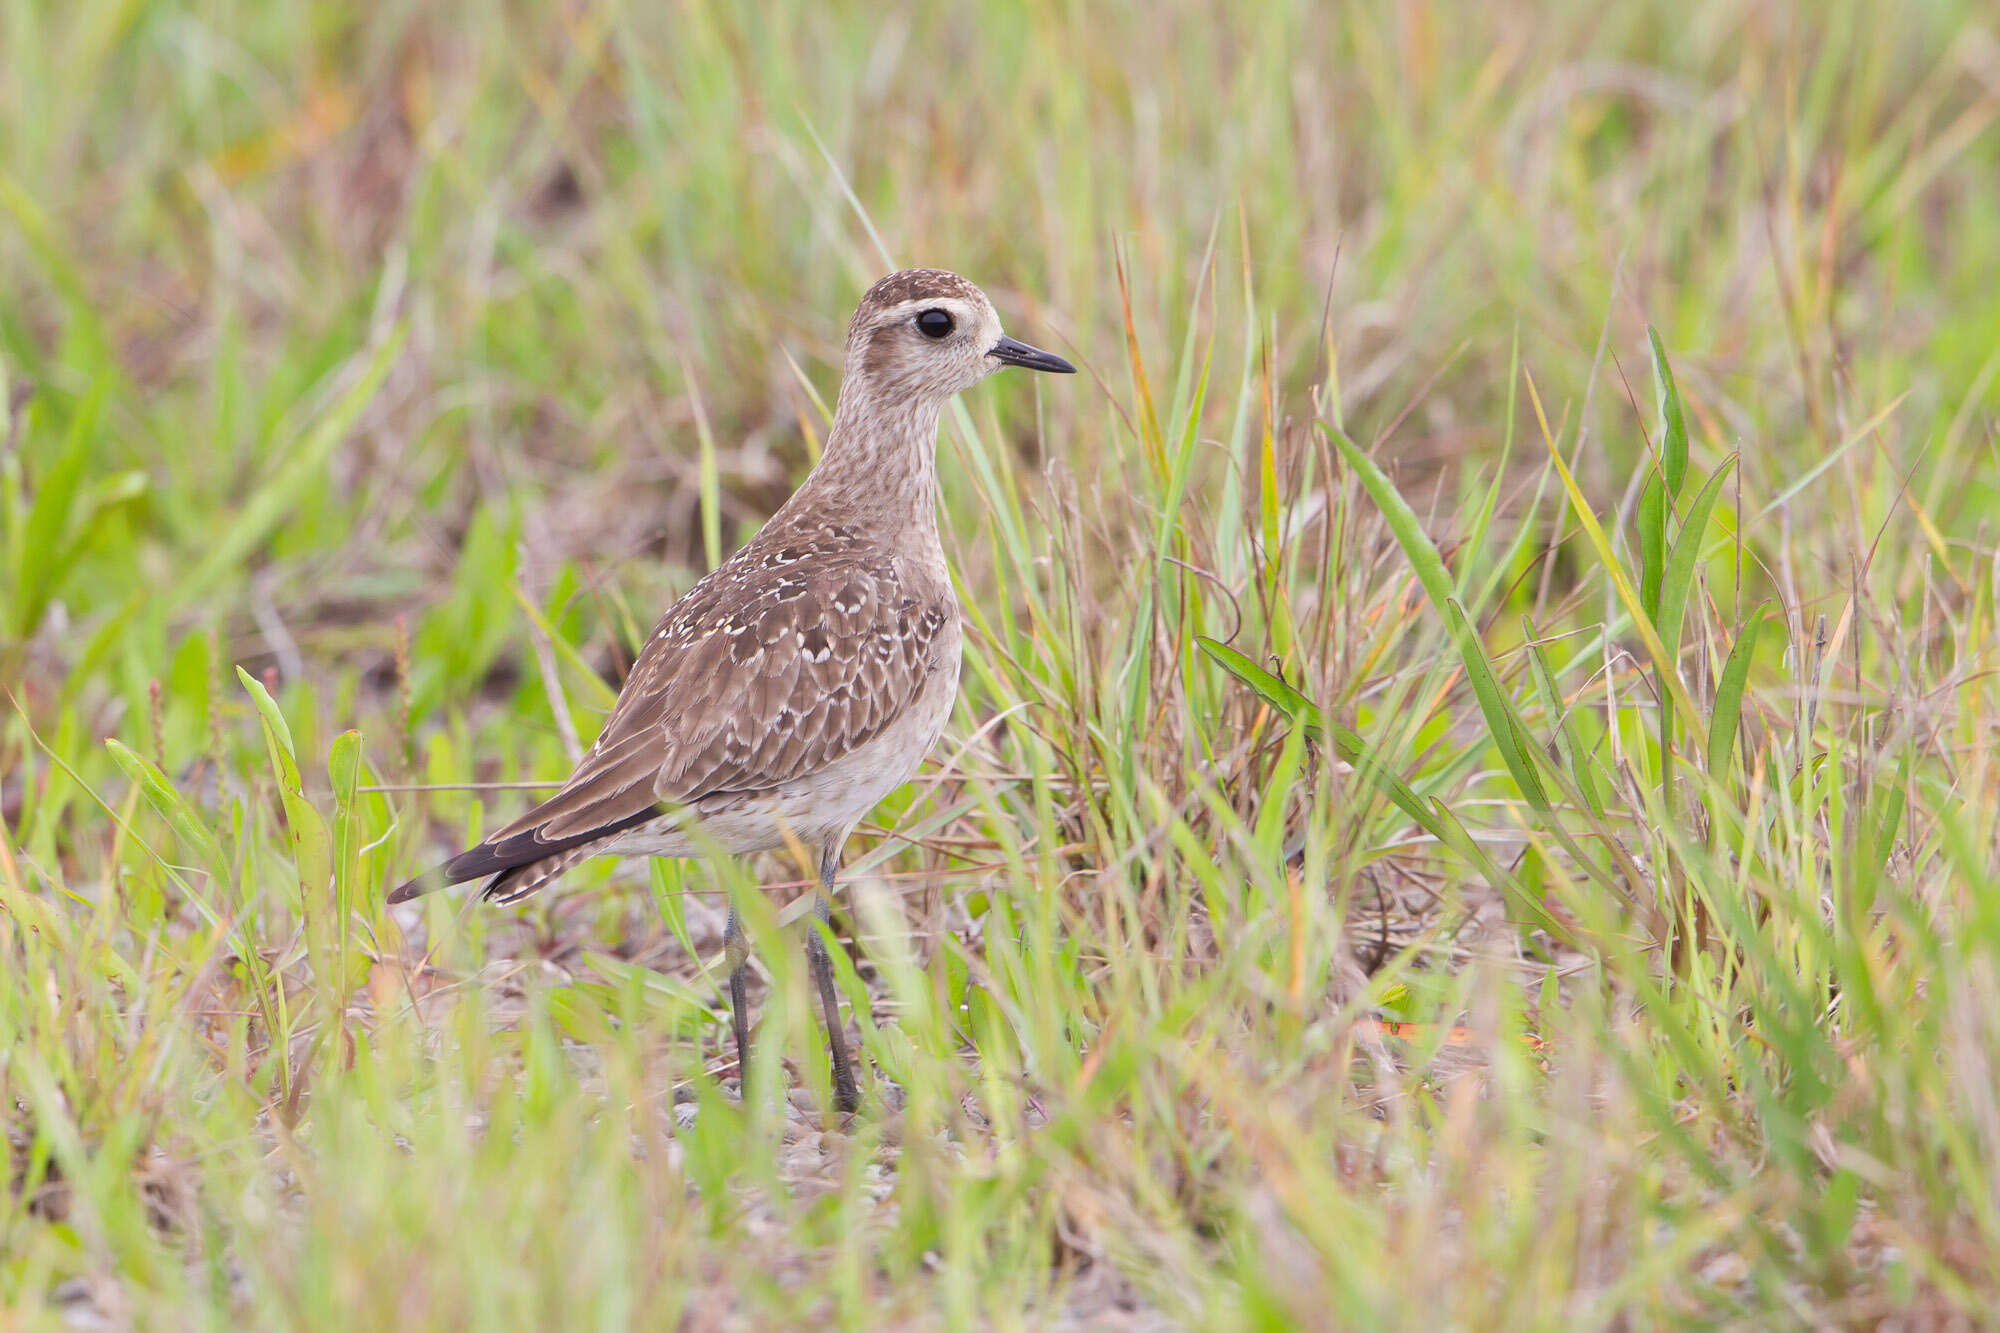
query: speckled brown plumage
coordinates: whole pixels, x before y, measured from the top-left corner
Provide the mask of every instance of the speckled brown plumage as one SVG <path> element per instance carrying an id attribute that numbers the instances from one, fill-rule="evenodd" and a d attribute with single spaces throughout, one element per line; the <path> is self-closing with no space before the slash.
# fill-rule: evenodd
<path id="1" fill-rule="evenodd" d="M 775 524 L 693 587 L 654 631 L 637 660 L 597 741 L 559 793 L 446 866 L 453 882 L 529 864 L 555 845 L 608 830 L 661 805 L 701 808 L 723 797 L 769 792 L 824 769 L 874 740 L 943 674 L 956 675 L 957 606 L 942 568 L 895 558 L 859 529 L 830 523 L 805 531 Z M 736 837 L 732 851 L 761 850 Z M 799 827 L 793 834 L 810 840 L 819 830 Z"/>
<path id="2" fill-rule="evenodd" d="M 909 779 L 935 740 L 957 691 L 960 619 L 936 524 L 935 440 L 940 410 L 949 397 L 1005 364 L 1067 372 L 1068 363 L 1005 338 L 990 304 L 971 282 L 943 270 L 913 270 L 885 277 L 866 293 L 848 329 L 846 373 L 821 463 L 751 542 L 695 584 L 662 618 L 636 660 L 601 733 L 558 793 L 436 870 L 393 891 L 392 903 L 449 883 L 483 878 L 485 895 L 509 902 L 543 887 L 586 858 L 600 854 L 683 855 L 767 850 L 794 840 L 819 852 L 826 887 L 848 831 L 880 798 Z M 844 1106 L 854 1099 L 843 1050 L 835 1045 L 836 1083 Z M 832 1023 L 831 977 L 815 954 Z"/>

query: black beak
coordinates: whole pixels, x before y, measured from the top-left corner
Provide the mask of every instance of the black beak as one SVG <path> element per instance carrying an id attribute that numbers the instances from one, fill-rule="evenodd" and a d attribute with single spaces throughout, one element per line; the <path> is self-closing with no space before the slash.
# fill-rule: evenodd
<path id="1" fill-rule="evenodd" d="M 987 354 L 1007 365 L 1045 372 L 1068 374 L 1075 373 L 1075 367 L 1063 358 L 1035 348 L 1003 335 Z"/>

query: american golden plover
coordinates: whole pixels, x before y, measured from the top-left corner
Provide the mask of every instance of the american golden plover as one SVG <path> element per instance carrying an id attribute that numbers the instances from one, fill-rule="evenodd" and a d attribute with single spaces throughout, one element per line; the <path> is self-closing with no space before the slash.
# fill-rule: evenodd
<path id="1" fill-rule="evenodd" d="M 738 855 L 776 849 L 795 839 L 817 857 L 816 915 L 824 923 L 844 840 L 861 817 L 913 775 L 938 736 L 956 695 L 960 665 L 960 618 L 937 528 L 935 450 L 940 411 L 948 399 L 1004 366 L 1073 374 L 1069 362 L 1005 336 L 989 299 L 969 281 L 945 270 L 911 270 L 884 277 L 866 292 L 849 326 L 835 418 L 820 461 L 800 488 L 744 547 L 698 582 L 666 613 L 639 655 L 596 741 L 558 793 L 513 823 L 388 896 L 396 903 L 448 884 L 485 879 L 482 896 L 508 903 L 539 890 L 585 859 L 598 855 L 691 856 L 716 848 Z M 806 948 L 827 1024 L 836 1101 L 844 1112 L 858 1106 L 830 962 L 819 930 L 809 927 Z M 749 1042 L 745 995 L 748 944 L 733 907 L 724 937 L 739 1068 L 747 1082 Z"/>

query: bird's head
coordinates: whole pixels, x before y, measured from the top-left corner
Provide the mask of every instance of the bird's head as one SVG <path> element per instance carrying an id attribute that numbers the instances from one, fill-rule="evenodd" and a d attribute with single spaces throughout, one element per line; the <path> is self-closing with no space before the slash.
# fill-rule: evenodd
<path id="1" fill-rule="evenodd" d="M 861 299 L 848 332 L 846 377 L 865 377 L 873 390 L 947 398 L 1008 365 L 1056 373 L 1073 373 L 1075 368 L 1062 358 L 1006 337 L 992 304 L 976 285 L 954 273 L 931 268 L 896 272 L 876 282 Z"/>

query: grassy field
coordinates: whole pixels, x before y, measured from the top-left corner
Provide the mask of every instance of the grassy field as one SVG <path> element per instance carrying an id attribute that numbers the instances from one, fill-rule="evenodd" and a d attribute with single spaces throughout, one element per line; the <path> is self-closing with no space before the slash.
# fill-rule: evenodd
<path id="1" fill-rule="evenodd" d="M 821 1326 L 1531 1328 L 1993 1326 L 2000 1289 L 2000 22 L 1981 0 L 1924 3 L 924 5 L 375 4 L 0 0 L 0 1132 L 0 1327 L 437 1329 Z M 866 1064 L 863 1114 L 839 1123 L 796 943 L 798 866 L 592 865 L 518 909 L 381 898 L 565 774 L 655 616 L 797 484 L 823 439 L 852 302 L 880 272 L 921 262 L 982 282 L 1016 335 L 1078 361 L 1076 379 L 1001 378 L 966 395 L 940 439 L 947 536 L 969 621 L 962 699 L 931 764 L 849 847 L 836 960 Z M 753 907 L 765 1096 L 740 1105 L 715 960 L 727 892 Z"/>

